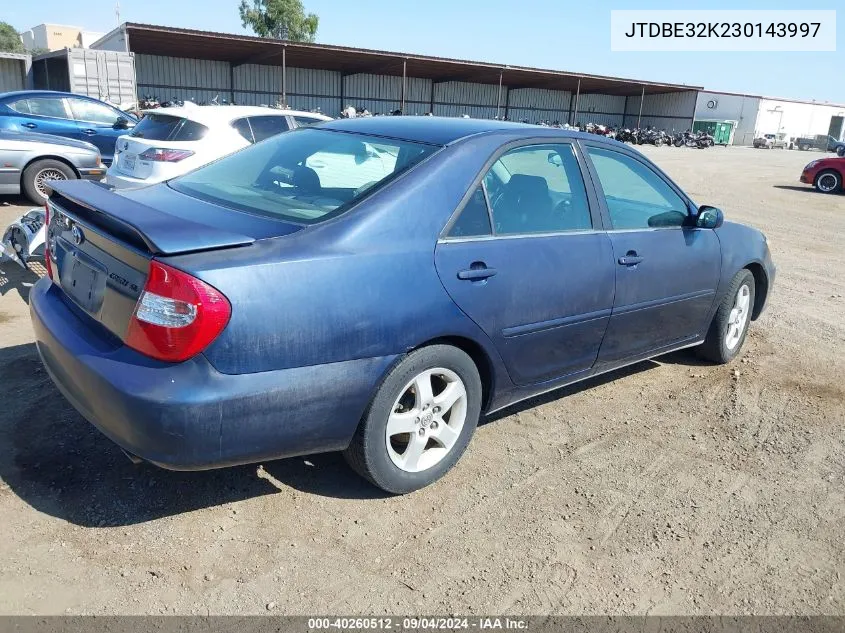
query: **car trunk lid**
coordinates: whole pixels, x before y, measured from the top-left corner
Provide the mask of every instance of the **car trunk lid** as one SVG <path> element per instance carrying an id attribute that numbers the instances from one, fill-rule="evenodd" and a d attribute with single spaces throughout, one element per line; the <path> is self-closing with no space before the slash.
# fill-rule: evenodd
<path id="1" fill-rule="evenodd" d="M 150 262 L 154 258 L 219 249 L 223 258 L 227 249 L 248 247 L 257 239 L 289 234 L 302 227 L 282 222 L 255 221 L 244 214 L 215 207 L 171 190 L 162 184 L 152 188 L 165 190 L 149 196 L 119 194 L 102 185 L 84 181 L 55 182 L 48 203 L 50 218 L 48 234 L 54 283 L 58 285 L 76 310 L 104 326 L 113 334 L 124 340 L 135 306 L 147 280 Z M 177 214 L 169 211 L 178 207 Z"/>

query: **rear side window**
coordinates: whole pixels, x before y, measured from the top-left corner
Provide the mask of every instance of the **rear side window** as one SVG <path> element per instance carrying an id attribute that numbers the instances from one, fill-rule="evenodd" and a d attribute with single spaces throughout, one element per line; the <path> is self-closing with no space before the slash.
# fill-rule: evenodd
<path id="1" fill-rule="evenodd" d="M 28 99 L 28 103 L 31 114 L 49 117 L 66 119 L 70 118 L 65 108 L 63 99 L 43 98 Z"/>
<path id="2" fill-rule="evenodd" d="M 256 116 L 249 119 L 255 142 L 257 143 L 276 135 L 289 129 L 285 116 Z"/>
<path id="3" fill-rule="evenodd" d="M 480 185 L 475 191 L 469 200 L 449 232 L 449 237 L 464 237 L 487 236 L 491 235 L 492 231 L 488 207 L 483 189 Z"/>
<path id="4" fill-rule="evenodd" d="M 520 147 L 512 150 L 504 155 L 493 165 L 485 178 L 496 234 L 507 235 L 588 230 L 592 228 L 591 216 L 584 183 L 572 145 L 563 143 Z"/>
<path id="5" fill-rule="evenodd" d="M 17 112 L 26 114 L 30 114 L 30 109 L 29 105 L 28 100 L 22 99 L 8 104 L 10 108 Z"/>
<path id="6" fill-rule="evenodd" d="M 316 124 L 322 122 L 322 119 L 315 118 L 303 116 L 292 116 L 297 125 L 302 127 Z"/>
<path id="7" fill-rule="evenodd" d="M 249 122 L 247 118 L 237 119 L 231 123 L 232 127 L 246 140 L 251 143 L 253 143 L 254 139 L 251 128 Z"/>
<path id="8" fill-rule="evenodd" d="M 171 115 L 147 113 L 133 129 L 130 134 L 132 137 L 164 141 L 194 141 L 202 139 L 208 131 L 207 127 L 197 122 Z"/>

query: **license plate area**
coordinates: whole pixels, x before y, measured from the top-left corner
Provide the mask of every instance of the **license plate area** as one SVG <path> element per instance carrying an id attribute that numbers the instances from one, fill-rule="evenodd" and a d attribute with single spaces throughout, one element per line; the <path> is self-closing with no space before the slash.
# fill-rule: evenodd
<path id="1" fill-rule="evenodd" d="M 122 171 L 130 174 L 134 172 L 136 163 L 137 155 L 135 154 L 123 154 L 121 157 L 120 166 Z"/>
<path id="2" fill-rule="evenodd" d="M 70 298 L 85 311 L 93 315 L 98 313 L 103 303 L 107 275 L 105 269 L 89 258 L 72 249 L 66 254 L 61 273 L 61 287 Z"/>

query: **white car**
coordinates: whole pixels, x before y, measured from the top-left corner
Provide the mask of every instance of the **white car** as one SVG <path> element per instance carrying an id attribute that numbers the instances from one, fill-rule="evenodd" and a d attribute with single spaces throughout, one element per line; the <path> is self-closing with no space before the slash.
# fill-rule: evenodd
<path id="1" fill-rule="evenodd" d="M 150 185 L 181 175 L 233 152 L 287 130 L 332 119 L 322 114 L 251 106 L 199 106 L 189 103 L 183 106 L 162 108 L 145 111 L 144 116 L 129 134 L 119 137 L 116 144 L 113 162 L 106 174 L 106 183 L 117 188 L 132 188 Z"/>

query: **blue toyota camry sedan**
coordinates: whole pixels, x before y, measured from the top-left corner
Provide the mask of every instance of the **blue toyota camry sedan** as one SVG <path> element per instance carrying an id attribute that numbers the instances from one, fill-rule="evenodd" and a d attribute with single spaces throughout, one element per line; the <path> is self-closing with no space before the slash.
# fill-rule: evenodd
<path id="1" fill-rule="evenodd" d="M 480 416 L 538 394 L 657 355 L 693 345 L 713 363 L 728 363 L 740 352 L 750 324 L 764 309 L 775 275 L 765 235 L 747 226 L 725 222 L 720 209 L 697 205 L 653 163 L 625 145 L 591 135 L 495 121 L 440 118 L 387 117 L 336 121 L 282 134 L 168 182 L 140 190 L 115 192 L 103 185 L 80 181 L 56 183 L 48 202 L 47 275 L 29 294 L 39 355 L 56 385 L 80 413 L 133 457 L 173 469 L 203 469 L 325 451 L 343 451 L 352 468 L 385 491 L 403 494 L 432 483 L 453 467 L 467 447 Z"/>

